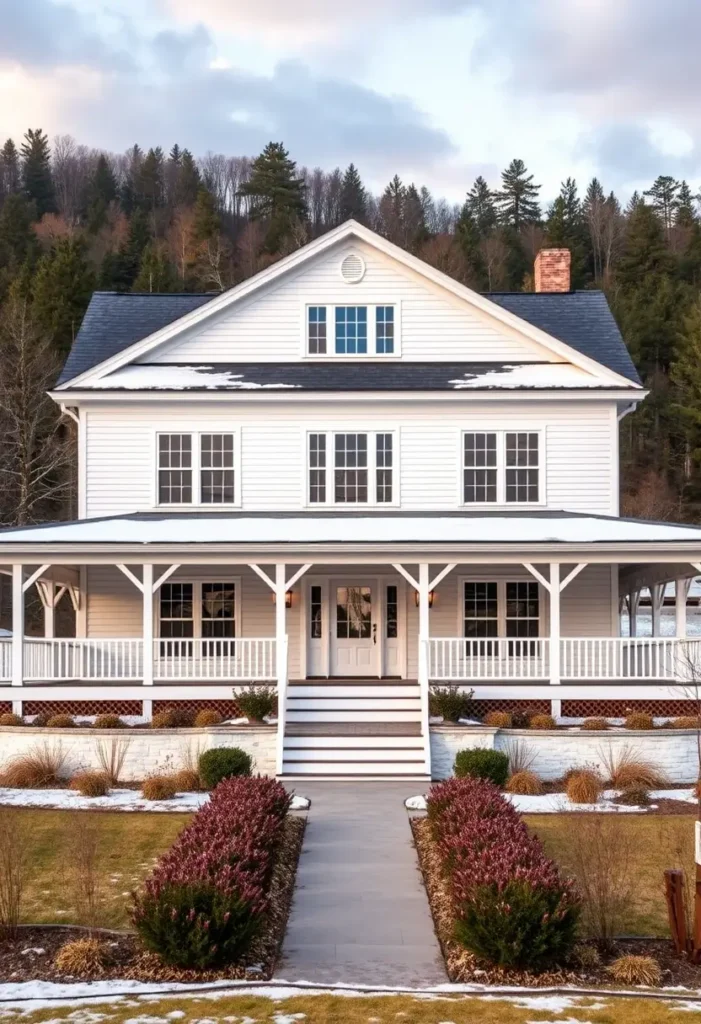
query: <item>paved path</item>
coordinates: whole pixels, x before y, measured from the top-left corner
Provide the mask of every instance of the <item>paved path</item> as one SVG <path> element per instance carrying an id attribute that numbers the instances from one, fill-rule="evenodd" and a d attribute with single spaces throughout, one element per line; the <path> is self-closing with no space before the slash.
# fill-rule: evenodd
<path id="1" fill-rule="evenodd" d="M 299 867 L 294 900 L 277 975 L 287 980 L 306 980 L 321 983 L 343 982 L 382 985 L 423 985 L 443 983 L 447 980 L 415 853 L 404 799 L 420 790 L 419 783 L 374 783 L 296 782 L 294 791 L 312 799 Z"/>

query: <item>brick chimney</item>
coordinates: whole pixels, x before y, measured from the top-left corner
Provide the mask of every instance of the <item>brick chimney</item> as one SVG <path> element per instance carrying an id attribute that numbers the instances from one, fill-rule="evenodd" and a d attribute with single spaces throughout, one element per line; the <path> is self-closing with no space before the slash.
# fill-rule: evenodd
<path id="1" fill-rule="evenodd" d="M 570 292 L 570 281 L 571 253 L 569 249 L 560 248 L 558 249 L 544 249 L 539 251 L 535 259 L 534 276 L 535 292 Z"/>

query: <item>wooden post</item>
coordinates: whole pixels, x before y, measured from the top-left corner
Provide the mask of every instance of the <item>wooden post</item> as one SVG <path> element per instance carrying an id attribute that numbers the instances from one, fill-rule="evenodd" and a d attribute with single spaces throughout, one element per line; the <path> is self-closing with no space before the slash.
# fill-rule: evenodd
<path id="1" fill-rule="evenodd" d="M 684 902 L 684 873 L 679 870 L 668 870 L 664 872 L 665 884 L 665 891 L 668 909 L 668 914 L 670 931 L 675 950 L 679 954 L 688 952 L 688 938 L 686 924 L 686 916 Z"/>
<path id="2" fill-rule="evenodd" d="M 25 623 L 25 600 L 23 564 L 12 564 L 12 676 L 11 680 L 12 686 L 23 686 L 24 666 L 23 662 Z"/>
<path id="3" fill-rule="evenodd" d="M 142 580 L 143 618 L 142 634 L 143 638 L 143 685 L 148 686 L 154 684 L 154 569 L 153 564 L 144 564 Z"/>
<path id="4" fill-rule="evenodd" d="M 549 654 L 550 662 L 550 686 L 559 686 L 561 682 L 561 602 L 560 563 L 550 563 L 550 579 L 549 602 L 550 613 L 549 622 L 550 648 Z M 551 713 L 554 718 L 558 718 L 561 714 L 562 704 L 560 698 L 551 698 Z"/>

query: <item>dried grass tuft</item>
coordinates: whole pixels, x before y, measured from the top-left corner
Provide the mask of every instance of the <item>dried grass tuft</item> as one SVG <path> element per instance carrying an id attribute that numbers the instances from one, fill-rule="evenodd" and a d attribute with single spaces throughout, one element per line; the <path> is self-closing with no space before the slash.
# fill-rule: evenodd
<path id="1" fill-rule="evenodd" d="M 110 786 L 109 781 L 105 774 L 101 772 L 91 771 L 78 772 L 70 781 L 69 789 L 80 792 L 82 796 L 91 797 L 102 797 L 109 793 Z"/>
<path id="2" fill-rule="evenodd" d="M 601 965 L 601 955 L 595 946 L 587 943 L 579 943 L 575 945 L 572 954 L 572 960 L 580 967 L 586 971 L 597 971 Z"/>
<path id="3" fill-rule="evenodd" d="M 197 714 L 194 720 L 194 727 L 204 727 L 220 725 L 223 721 L 223 717 L 216 709 L 202 709 Z"/>
<path id="4" fill-rule="evenodd" d="M 96 740 L 95 750 L 101 771 L 107 779 L 110 788 L 117 787 L 131 742 L 131 737 L 119 737 L 115 736 Z"/>
<path id="5" fill-rule="evenodd" d="M 628 715 L 625 720 L 624 727 L 629 730 L 640 731 L 650 731 L 654 729 L 654 722 L 652 716 L 641 712 L 636 712 Z"/>
<path id="6" fill-rule="evenodd" d="M 607 731 L 610 727 L 609 722 L 604 718 L 592 717 L 594 718 L 588 718 L 583 721 L 580 728 L 585 731 Z"/>
<path id="7" fill-rule="evenodd" d="M 198 792 L 203 788 L 198 771 L 190 768 L 182 768 L 171 776 L 177 792 Z"/>
<path id="8" fill-rule="evenodd" d="M 483 722 L 484 725 L 495 728 L 508 729 L 512 728 L 513 720 L 511 713 L 502 711 L 491 711 L 484 717 Z"/>
<path id="9" fill-rule="evenodd" d="M 25 725 L 23 719 L 18 715 L 11 713 L 3 713 L 0 717 L 0 727 L 16 727 Z"/>
<path id="10" fill-rule="evenodd" d="M 177 789 L 173 776 L 152 776 L 144 780 L 142 787 L 142 794 L 145 799 L 155 801 L 172 799 L 176 795 Z"/>
<path id="11" fill-rule="evenodd" d="M 654 958 L 647 956 L 627 955 L 619 958 L 611 963 L 606 969 L 608 974 L 617 982 L 628 985 L 660 986 L 662 978 L 662 972 L 659 964 Z"/>
<path id="12" fill-rule="evenodd" d="M 509 760 L 509 769 L 512 775 L 522 772 L 530 770 L 536 759 L 537 755 L 535 748 L 525 741 L 521 739 L 511 739 L 505 749 L 507 755 Z"/>
<path id="13" fill-rule="evenodd" d="M 85 938 L 68 942 L 59 949 L 54 960 L 54 965 L 58 970 L 74 976 L 102 976 L 109 963 L 109 948 L 107 944 L 94 938 Z"/>
<path id="14" fill-rule="evenodd" d="M 75 720 L 72 716 L 65 714 L 57 714 L 52 716 L 47 720 L 46 725 L 47 728 L 60 728 L 64 729 L 69 728 L 75 728 L 76 724 Z"/>
<path id="15" fill-rule="evenodd" d="M 122 718 L 115 714 L 101 714 L 96 717 L 93 723 L 93 727 L 99 729 L 122 729 L 127 728 L 127 725 Z"/>
<path id="16" fill-rule="evenodd" d="M 540 795 L 543 791 L 543 787 L 540 779 L 533 771 L 523 770 L 512 775 L 507 782 L 506 789 L 509 793 L 520 795 Z"/>
<path id="17" fill-rule="evenodd" d="M 697 717 L 687 716 L 684 716 L 674 719 L 667 723 L 667 727 L 671 729 L 696 730 L 701 727 L 701 720 Z"/>
<path id="18" fill-rule="evenodd" d="M 567 797 L 574 803 L 583 804 L 594 804 L 598 801 L 602 788 L 601 778 L 593 771 L 586 769 L 581 769 L 571 773 L 567 779 L 566 790 Z"/>
<path id="19" fill-rule="evenodd" d="M 7 762 L 0 771 L 0 786 L 14 788 L 36 788 L 56 786 L 66 777 L 67 754 L 59 744 L 42 743 Z"/>
<path id="20" fill-rule="evenodd" d="M 536 730 L 554 730 L 557 728 L 555 720 L 551 715 L 545 714 L 536 714 L 531 717 L 529 723 L 529 728 Z"/>
<path id="21" fill-rule="evenodd" d="M 606 774 L 612 788 L 622 790 L 634 788 L 655 789 L 669 788 L 670 781 L 666 773 L 651 761 L 638 757 L 635 748 L 627 745 L 614 752 L 613 746 L 599 750 L 599 757 L 605 769 Z"/>

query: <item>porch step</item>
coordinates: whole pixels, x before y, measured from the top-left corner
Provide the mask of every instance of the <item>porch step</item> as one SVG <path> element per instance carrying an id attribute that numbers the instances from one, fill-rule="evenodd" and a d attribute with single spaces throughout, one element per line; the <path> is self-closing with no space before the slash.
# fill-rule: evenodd
<path id="1" fill-rule="evenodd" d="M 288 722 L 286 728 L 286 739 L 318 737 L 394 737 L 421 736 L 420 722 L 372 722 L 320 723 L 316 722 L 292 723 Z"/>

